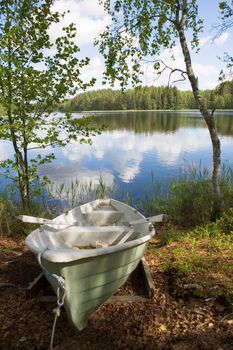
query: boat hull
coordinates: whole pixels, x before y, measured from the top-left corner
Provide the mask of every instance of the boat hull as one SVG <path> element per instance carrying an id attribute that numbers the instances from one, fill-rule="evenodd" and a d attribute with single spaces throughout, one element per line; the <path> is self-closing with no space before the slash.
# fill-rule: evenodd
<path id="1" fill-rule="evenodd" d="M 96 309 L 114 294 L 117 289 L 123 285 L 130 275 L 135 269 L 139 263 L 145 251 L 147 243 L 144 243 L 137 246 L 110 254 L 104 255 L 97 257 L 93 257 L 67 263 L 54 263 L 43 259 L 43 264 L 48 270 L 61 276 L 65 279 L 66 285 L 66 296 L 64 305 L 69 319 L 73 325 L 81 331 L 85 328 L 89 317 Z M 57 288 L 56 282 L 52 277 L 47 277 L 56 293 Z"/>
<path id="2" fill-rule="evenodd" d="M 145 217 L 135 209 L 121 202 L 111 199 L 99 199 L 75 208 L 53 220 L 32 232 L 26 239 L 26 244 L 38 257 L 46 276 L 56 293 L 58 285 L 57 278 L 51 277 L 51 273 L 63 278 L 65 282 L 66 293 L 64 304 L 68 317 L 74 326 L 81 330 L 85 328 L 89 317 L 96 309 L 115 293 L 118 288 L 123 285 L 131 273 L 137 266 L 144 254 L 148 242 L 155 232 L 149 230 L 149 224 Z"/>

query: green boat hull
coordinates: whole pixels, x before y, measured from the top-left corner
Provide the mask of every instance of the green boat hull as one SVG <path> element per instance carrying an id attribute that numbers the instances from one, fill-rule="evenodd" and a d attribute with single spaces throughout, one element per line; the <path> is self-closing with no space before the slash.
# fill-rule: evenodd
<path id="1" fill-rule="evenodd" d="M 43 264 L 46 269 L 64 278 L 66 287 L 66 296 L 64 305 L 69 319 L 73 325 L 81 331 L 86 327 L 89 316 L 102 304 L 114 294 L 117 289 L 123 285 L 131 273 L 136 268 L 142 257 L 146 248 L 147 242 L 137 246 L 117 252 L 96 257 L 92 257 L 66 263 L 55 263 L 43 259 Z M 53 277 L 47 277 L 56 293 L 57 288 L 57 284 Z"/>
<path id="2" fill-rule="evenodd" d="M 90 315 L 122 286 L 132 272 L 137 266 L 144 254 L 148 242 L 154 234 L 154 230 L 150 230 L 149 221 L 135 209 L 123 203 L 113 199 L 98 199 L 73 209 L 51 220 L 39 218 L 27 217 L 28 223 L 35 219 L 44 225 L 30 233 L 26 239 L 27 246 L 38 256 L 38 260 L 47 278 L 51 284 L 55 292 L 57 292 L 59 278 L 63 277 L 66 291 L 64 305 L 71 323 L 80 330 L 84 329 Z M 57 276 L 51 277 L 51 273 Z"/>

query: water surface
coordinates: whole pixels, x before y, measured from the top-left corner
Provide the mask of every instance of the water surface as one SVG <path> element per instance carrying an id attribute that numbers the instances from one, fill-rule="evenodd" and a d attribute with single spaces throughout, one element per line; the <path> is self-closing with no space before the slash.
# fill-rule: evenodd
<path id="1" fill-rule="evenodd" d="M 40 175 L 46 175 L 55 183 L 69 183 L 73 179 L 78 179 L 83 182 L 97 182 L 100 174 L 109 186 L 114 183 L 126 193 L 133 194 L 138 198 L 143 198 L 148 192 L 152 174 L 159 180 L 168 180 L 175 176 L 179 176 L 180 170 L 188 168 L 190 164 L 200 164 L 211 169 L 212 159 L 212 150 L 209 135 L 204 121 L 199 112 L 153 112 L 117 112 L 95 113 L 94 122 L 97 126 L 105 125 L 106 129 L 102 134 L 94 137 L 92 145 L 81 145 L 77 142 L 68 145 L 64 148 L 53 149 L 57 159 L 51 164 L 45 165 L 39 171 Z M 216 113 L 216 120 L 221 141 L 223 162 L 231 166 L 233 162 L 233 113 L 229 112 Z M 12 156 L 12 150 L 8 143 L 0 142 L 1 159 Z M 42 152 L 47 153 L 52 150 L 47 149 Z"/>

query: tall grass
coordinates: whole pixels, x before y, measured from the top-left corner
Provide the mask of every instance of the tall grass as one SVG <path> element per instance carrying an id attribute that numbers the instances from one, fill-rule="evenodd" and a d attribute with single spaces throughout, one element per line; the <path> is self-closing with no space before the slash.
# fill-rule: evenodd
<path id="1" fill-rule="evenodd" d="M 169 215 L 173 222 L 182 226 L 194 226 L 211 222 L 215 217 L 216 199 L 212 188 L 211 175 L 208 169 L 201 166 L 201 164 L 197 167 L 191 166 L 183 172 L 181 172 L 179 178 L 174 178 L 169 183 L 159 182 L 152 176 L 150 189 L 150 193 L 146 197 L 146 199 L 139 201 L 139 207 L 144 214 L 149 216 L 154 214 L 163 212 Z M 224 211 L 226 211 L 233 206 L 233 172 L 231 168 L 225 166 L 222 168 L 221 181 L 221 187 Z"/>
<path id="2" fill-rule="evenodd" d="M 111 197 L 122 200 L 132 206 L 134 206 L 146 216 L 155 215 L 161 213 L 167 213 L 171 218 L 172 222 L 183 227 L 191 227 L 210 223 L 214 219 L 215 199 L 212 188 L 211 175 L 207 169 L 200 166 L 196 167 L 190 167 L 180 174 L 180 176 L 171 180 L 165 179 L 159 182 L 153 174 L 151 176 L 151 181 L 145 194 L 145 199 L 135 200 L 134 196 L 122 192 L 114 184 L 110 186 L 106 184 L 102 176 L 99 177 L 98 183 L 90 182 L 83 183 L 77 180 L 73 180 L 69 183 L 63 183 L 58 185 L 52 184 L 48 185 L 46 189 L 38 200 L 36 197 L 32 204 L 32 215 L 47 217 L 53 217 L 69 209 L 97 198 Z M 0 194 L 0 232 L 9 233 L 14 233 L 19 224 L 15 222 L 15 216 L 22 213 L 22 208 L 15 198 L 11 198 L 6 194 Z M 233 172 L 231 168 L 225 166 L 222 170 L 221 185 L 225 213 L 221 222 L 222 227 L 229 231 L 233 230 L 232 210 L 233 206 Z M 21 231 L 28 230 L 22 225 Z"/>
<path id="3" fill-rule="evenodd" d="M 47 198 L 47 203 L 50 203 L 50 206 L 56 207 L 56 211 L 59 213 L 92 200 L 99 198 L 114 197 L 114 193 L 116 192 L 115 184 L 111 185 L 107 185 L 104 181 L 103 177 L 100 175 L 97 184 L 91 181 L 82 183 L 78 180 L 73 180 L 69 183 L 53 184 L 49 186 L 45 195 Z"/>

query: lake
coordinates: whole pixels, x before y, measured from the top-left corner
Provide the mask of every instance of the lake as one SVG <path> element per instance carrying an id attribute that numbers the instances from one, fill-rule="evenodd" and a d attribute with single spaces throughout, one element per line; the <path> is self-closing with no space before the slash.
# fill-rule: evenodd
<path id="1" fill-rule="evenodd" d="M 55 184 L 65 183 L 69 184 L 73 178 L 83 182 L 91 182 L 96 183 L 101 175 L 107 185 L 112 185 L 113 183 L 125 193 L 132 194 L 137 198 L 144 198 L 146 193 L 148 193 L 152 175 L 159 180 L 168 181 L 175 176 L 179 176 L 181 170 L 187 169 L 191 164 L 196 165 L 200 163 L 211 170 L 212 158 L 211 144 L 208 132 L 200 113 L 191 111 L 175 112 L 137 111 L 139 112 L 107 112 L 95 113 L 94 122 L 97 126 L 105 125 L 106 129 L 102 134 L 94 137 L 92 145 L 81 145 L 75 141 L 64 148 L 58 148 L 52 151 L 56 154 L 56 160 L 51 164 L 45 165 L 40 168 L 40 175 L 47 175 Z M 220 112 L 215 115 L 221 141 L 222 153 L 222 161 L 229 166 L 233 166 L 233 112 Z M 1 160 L 12 155 L 12 150 L 10 144 L 0 142 Z M 46 153 L 52 150 L 45 149 Z"/>

